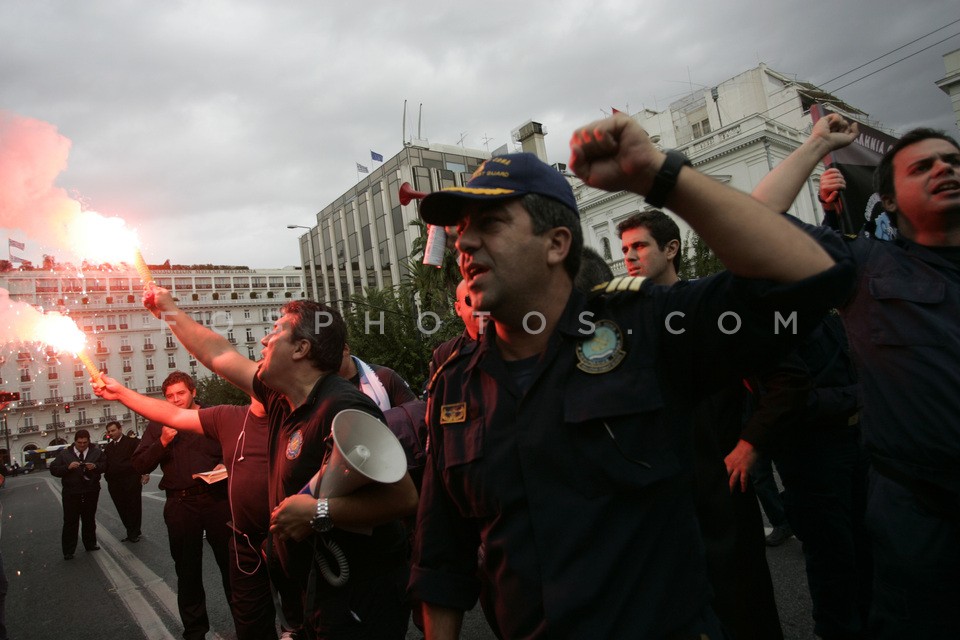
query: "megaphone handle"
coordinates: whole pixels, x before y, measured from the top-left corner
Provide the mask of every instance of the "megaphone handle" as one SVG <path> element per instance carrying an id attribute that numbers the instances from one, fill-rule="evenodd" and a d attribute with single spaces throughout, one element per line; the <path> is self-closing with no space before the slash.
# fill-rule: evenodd
<path id="1" fill-rule="evenodd" d="M 324 545 L 339 565 L 337 574 L 331 568 L 328 559 L 324 554 L 319 553 L 316 547 L 316 541 L 314 548 L 314 556 L 321 574 L 328 583 L 332 586 L 337 587 L 341 586 L 347 582 L 349 578 L 349 566 L 345 554 L 339 545 L 334 540 L 329 540 L 323 536 L 317 536 L 318 541 Z"/>

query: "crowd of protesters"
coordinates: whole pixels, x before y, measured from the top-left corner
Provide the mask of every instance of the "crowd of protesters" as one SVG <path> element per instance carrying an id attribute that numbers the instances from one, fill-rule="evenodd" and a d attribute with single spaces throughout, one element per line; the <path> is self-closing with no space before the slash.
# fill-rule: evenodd
<path id="1" fill-rule="evenodd" d="M 960 601 L 960 403 L 956 374 L 960 354 L 960 149 L 953 138 L 927 129 L 910 131 L 887 153 L 877 169 L 876 190 L 897 233 L 893 240 L 848 236 L 783 215 L 823 156 L 854 141 L 858 126 L 833 113 L 817 121 L 808 140 L 746 195 L 700 173 L 677 151 L 662 152 L 632 118 L 619 114 L 574 132 L 569 166 L 589 187 L 640 194 L 647 207 L 618 225 L 627 276 L 615 278 L 585 243 L 573 191 L 564 176 L 529 153 L 508 154 L 487 160 L 466 184 L 428 194 L 419 207 L 422 219 L 453 234 L 462 277 L 455 304 L 466 331 L 435 351 L 424 400 L 416 397 L 394 371 L 351 355 L 340 314 L 323 303 L 306 300 L 285 304 L 257 363 L 239 354 L 225 338 L 194 321 L 163 288 L 148 284 L 143 302 L 199 361 L 252 397 L 249 412 L 197 407 L 193 382 L 177 378 L 189 397 L 167 403 L 139 396 L 105 375 L 95 391 L 157 421 L 132 458 L 139 474 L 164 463 L 170 545 L 177 567 L 184 638 L 203 638 L 209 629 L 201 590 L 196 572 L 204 532 L 217 557 L 240 638 L 405 638 L 410 617 L 430 640 L 460 637 L 463 614 L 479 602 L 494 634 L 503 638 L 783 638 L 764 548 L 794 534 L 802 541 L 816 632 L 820 638 L 923 638 L 960 636 L 951 604 Z M 349 409 L 387 423 L 404 446 L 409 471 L 396 483 L 370 483 L 345 495 L 319 496 L 312 480 L 334 453 L 333 420 Z M 727 269 L 689 282 L 678 277 L 682 246 L 677 225 L 661 206 L 691 225 Z M 771 459 L 783 483 L 784 522 L 766 540 L 754 485 Z M 64 556 L 72 558 L 86 501 L 65 496 Z M 75 445 L 57 468 L 65 478 L 102 470 Z M 225 461 L 229 480 L 221 489 L 189 476 Z M 821 200 L 831 209 L 844 180 L 832 174 L 822 182 Z M 231 531 L 212 536 L 208 518 L 230 518 Z M 85 523 L 81 539 L 88 550 L 98 549 L 94 530 Z M 125 522 L 131 543 L 140 538 L 138 519 Z M 188 465 L 203 440 L 204 462 Z M 735 318 L 735 331 L 717 324 L 724 317 Z"/>

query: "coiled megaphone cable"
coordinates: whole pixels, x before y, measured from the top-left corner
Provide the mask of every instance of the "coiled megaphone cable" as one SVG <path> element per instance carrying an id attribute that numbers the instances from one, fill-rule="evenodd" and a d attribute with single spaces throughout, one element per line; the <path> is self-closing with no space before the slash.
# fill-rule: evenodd
<path id="1" fill-rule="evenodd" d="M 338 587 L 343 585 L 349 580 L 349 565 L 346 558 L 346 555 L 337 543 L 322 536 L 316 536 L 317 539 L 314 545 L 314 554 L 320 573 L 331 586 Z M 338 571 L 335 572 L 331 569 L 328 557 L 317 548 L 317 542 L 321 542 L 338 565 Z"/>

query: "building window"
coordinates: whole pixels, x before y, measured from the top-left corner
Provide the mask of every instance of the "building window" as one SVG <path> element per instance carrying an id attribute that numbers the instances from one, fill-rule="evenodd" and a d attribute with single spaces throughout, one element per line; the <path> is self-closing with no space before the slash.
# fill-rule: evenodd
<path id="1" fill-rule="evenodd" d="M 145 369 L 149 371 L 155 370 L 154 369 L 154 365 L 152 357 L 146 357 L 145 360 Z"/>
<path id="2" fill-rule="evenodd" d="M 148 326 L 151 324 L 151 320 L 152 316 L 148 314 L 141 314 L 141 322 L 142 326 Z"/>
<path id="3" fill-rule="evenodd" d="M 243 314 L 244 319 L 245 319 L 249 320 L 251 317 L 251 313 L 250 309 L 244 309 Z"/>
<path id="4" fill-rule="evenodd" d="M 253 331 L 250 327 L 246 328 L 246 341 L 249 342 L 253 342 L 255 339 L 253 335 Z"/>
<path id="5" fill-rule="evenodd" d="M 709 119 L 705 119 L 703 120 L 692 124 L 693 137 L 698 138 L 708 134 L 712 131 L 711 130 Z"/>
<path id="6" fill-rule="evenodd" d="M 132 372 L 131 359 L 129 358 L 122 358 L 122 369 L 123 373 L 128 373 Z"/>
<path id="7" fill-rule="evenodd" d="M 249 347 L 247 348 L 248 352 L 248 358 L 255 361 L 256 359 L 255 351 L 253 347 Z"/>
<path id="8" fill-rule="evenodd" d="M 171 369 L 175 369 L 177 366 L 176 360 L 174 355 L 168 355 L 168 368 Z"/>

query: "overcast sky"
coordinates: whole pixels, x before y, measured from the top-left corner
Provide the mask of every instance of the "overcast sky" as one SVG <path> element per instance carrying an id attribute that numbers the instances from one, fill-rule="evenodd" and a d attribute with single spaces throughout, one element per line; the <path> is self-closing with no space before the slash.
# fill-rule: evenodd
<path id="1" fill-rule="evenodd" d="M 550 162 L 566 161 L 568 138 L 575 127 L 603 116 L 611 106 L 634 112 L 643 107 L 660 109 L 695 88 L 712 86 L 762 62 L 780 72 L 819 84 L 897 132 L 923 123 L 957 133 L 949 98 L 933 84 L 945 75 L 942 54 L 960 48 L 959 22 L 837 81 L 822 83 L 956 20 L 956 0 L 827 2 L 625 0 L 604 2 L 519 0 L 336 3 L 313 0 L 132 1 L 118 0 L 6 0 L 0 4 L 0 110 L 50 124 L 71 142 L 68 167 L 55 184 L 93 210 L 122 217 L 139 232 L 147 262 L 208 263 L 274 267 L 300 263 L 297 236 L 286 224 L 313 225 L 316 212 L 357 182 L 356 161 L 371 167 L 370 149 L 390 158 L 402 147 L 403 104 L 408 99 L 408 136 L 416 131 L 418 104 L 423 103 L 422 135 L 433 142 L 493 149 L 507 142 L 510 130 L 532 117 L 545 125 Z M 39 261 L 42 252 L 69 257 L 39 225 L 16 222 L 0 214 L 0 233 L 28 243 L 26 257 Z M 930 49 L 843 89 L 841 85 L 926 47 Z"/>

